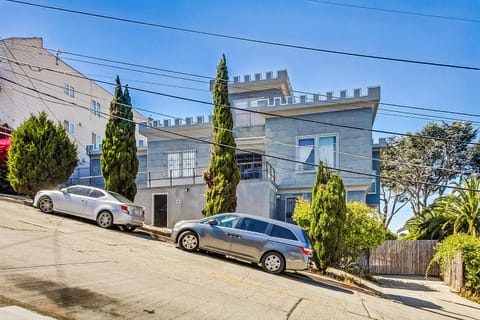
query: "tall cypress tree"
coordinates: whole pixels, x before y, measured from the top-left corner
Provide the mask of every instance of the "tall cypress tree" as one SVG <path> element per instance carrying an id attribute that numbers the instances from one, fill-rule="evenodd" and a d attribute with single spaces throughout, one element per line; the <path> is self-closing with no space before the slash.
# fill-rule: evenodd
<path id="1" fill-rule="evenodd" d="M 314 250 L 316 255 L 314 259 L 319 269 L 323 271 L 329 266 L 338 261 L 341 250 L 342 242 L 342 236 L 346 215 L 346 210 L 345 189 L 341 177 L 337 174 L 331 175 L 327 168 L 324 167 L 322 162 L 320 162 L 318 168 L 316 180 L 313 190 L 312 195 L 311 209 L 313 218 L 309 230 L 309 235 L 314 243 Z"/>
<path id="2" fill-rule="evenodd" d="M 233 134 L 233 119 L 228 98 L 228 73 L 225 55 L 223 55 L 217 68 L 217 74 L 214 86 L 213 97 L 214 103 L 213 126 L 214 144 L 211 149 L 211 155 L 209 167 L 204 173 L 204 179 L 206 183 L 206 206 L 204 210 L 204 215 L 209 216 L 220 213 L 236 211 L 237 202 L 236 189 L 240 179 L 240 172 L 236 161 L 235 152 L 236 145 Z"/>
<path id="3" fill-rule="evenodd" d="M 102 143 L 101 170 L 105 181 L 105 188 L 123 195 L 133 201 L 137 192 L 135 180 L 138 170 L 138 166 L 137 151 L 135 135 L 135 124 L 133 121 L 133 115 L 130 96 L 127 85 L 123 93 L 119 77 L 117 75 L 114 97 L 110 105 L 110 117 L 106 126 L 105 137 Z"/>

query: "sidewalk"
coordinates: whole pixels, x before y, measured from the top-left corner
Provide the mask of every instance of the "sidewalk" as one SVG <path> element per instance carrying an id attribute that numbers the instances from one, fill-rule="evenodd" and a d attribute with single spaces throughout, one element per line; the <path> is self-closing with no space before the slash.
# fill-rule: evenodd
<path id="1" fill-rule="evenodd" d="M 427 311 L 438 316 L 444 316 L 456 319 L 480 320 L 480 305 L 474 302 L 462 297 L 455 293 L 445 284 L 437 278 L 430 278 L 427 280 L 421 276 L 397 276 L 383 275 L 374 277 L 378 283 L 378 288 L 382 297 L 402 304 Z"/>
<path id="2" fill-rule="evenodd" d="M 54 318 L 38 314 L 38 313 L 29 310 L 16 306 L 9 306 L 5 307 L 0 307 L 0 319 L 5 320 L 53 320 Z"/>

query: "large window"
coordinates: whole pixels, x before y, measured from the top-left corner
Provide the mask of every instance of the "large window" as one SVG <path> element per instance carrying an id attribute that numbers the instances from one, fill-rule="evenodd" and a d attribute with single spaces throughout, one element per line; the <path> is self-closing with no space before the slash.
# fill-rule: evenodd
<path id="1" fill-rule="evenodd" d="M 297 163 L 297 172 L 306 172 L 315 171 L 315 165 L 322 161 L 327 166 L 333 168 L 338 168 L 337 135 L 320 135 L 318 136 L 301 137 L 297 138 L 296 160 L 302 163 Z"/>
<path id="2" fill-rule="evenodd" d="M 190 177 L 194 175 L 195 159 L 195 150 L 187 150 L 189 151 L 171 152 L 167 153 L 167 164 L 169 173 L 169 177 L 175 178 L 184 177 Z"/>
<path id="3" fill-rule="evenodd" d="M 265 123 L 264 117 L 262 115 L 250 112 L 253 110 L 254 111 L 258 110 L 258 98 L 250 98 L 246 99 L 242 99 L 234 100 L 233 105 L 237 109 L 233 110 L 234 114 L 234 121 L 235 127 L 247 127 L 259 125 L 264 125 Z"/>
<path id="4" fill-rule="evenodd" d="M 99 102 L 94 100 L 92 100 L 91 103 L 91 112 L 94 116 L 99 117 L 101 116 L 101 106 Z"/>

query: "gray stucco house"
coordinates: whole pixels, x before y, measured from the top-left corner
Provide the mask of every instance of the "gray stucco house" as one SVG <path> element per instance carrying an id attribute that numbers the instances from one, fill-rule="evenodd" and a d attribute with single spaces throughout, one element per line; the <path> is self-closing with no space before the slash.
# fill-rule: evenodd
<path id="1" fill-rule="evenodd" d="M 375 150 L 372 140 L 372 128 L 380 99 L 380 87 L 369 87 L 366 94 L 362 94 L 360 89 L 354 89 L 351 95 L 346 92 L 294 96 L 287 71 L 283 70 L 276 73 L 256 74 L 252 76 L 234 77 L 229 87 L 230 102 L 234 119 L 234 134 L 238 148 L 237 159 L 241 172 L 241 181 L 237 189 L 238 202 L 237 211 L 291 222 L 296 197 L 310 198 L 317 171 L 313 165 L 322 161 L 332 168 L 338 169 L 347 190 L 347 201 L 359 201 L 375 206 L 379 206 L 378 188 L 379 182 L 372 174 L 378 174 L 379 169 L 372 158 Z M 146 206 L 145 223 L 149 225 L 171 227 L 179 220 L 202 217 L 202 210 L 205 204 L 204 196 L 205 186 L 201 173 L 208 167 L 211 147 L 206 141 L 212 141 L 212 128 L 211 117 L 197 116 L 184 119 L 150 119 L 139 127 L 140 133 L 148 139 L 145 171 L 140 174 L 136 202 Z"/>

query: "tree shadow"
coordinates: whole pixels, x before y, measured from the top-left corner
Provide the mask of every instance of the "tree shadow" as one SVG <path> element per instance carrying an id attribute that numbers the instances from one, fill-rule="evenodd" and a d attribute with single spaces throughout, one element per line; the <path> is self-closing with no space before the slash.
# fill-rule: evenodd
<path id="1" fill-rule="evenodd" d="M 419 277 L 415 277 L 413 276 L 408 278 L 404 277 L 396 279 L 389 276 L 388 278 L 379 277 L 375 277 L 376 280 L 379 286 L 386 288 L 392 288 L 396 289 L 416 291 L 429 292 L 434 292 L 435 290 L 423 284 L 418 283 L 414 282 L 402 281 L 402 279 L 419 279 Z"/>

